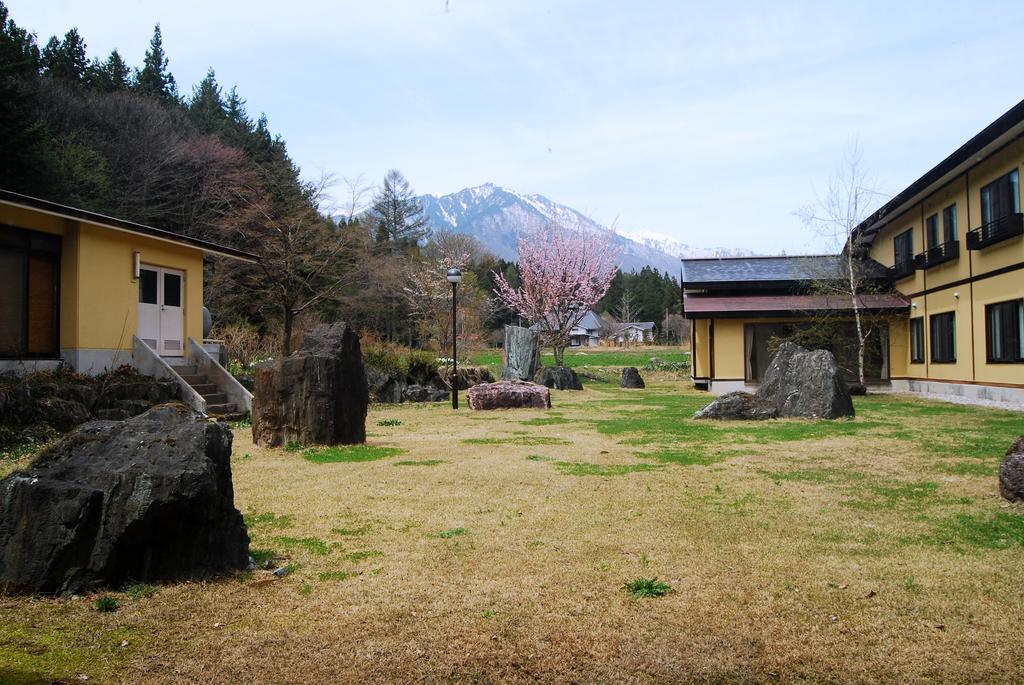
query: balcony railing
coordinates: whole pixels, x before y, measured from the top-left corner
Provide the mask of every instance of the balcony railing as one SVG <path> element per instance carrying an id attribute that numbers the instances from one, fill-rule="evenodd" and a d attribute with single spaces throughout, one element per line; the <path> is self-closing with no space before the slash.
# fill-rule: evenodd
<path id="1" fill-rule="evenodd" d="M 894 281 L 905 278 L 913 274 L 916 269 L 915 264 L 913 259 L 906 259 L 905 261 L 897 262 L 894 266 L 888 267 L 889 275 Z"/>
<path id="2" fill-rule="evenodd" d="M 1024 214 L 1020 213 L 1007 215 L 968 232 L 967 237 L 967 250 L 979 250 L 1016 236 L 1024 235 Z"/>
<path id="3" fill-rule="evenodd" d="M 959 257 L 959 240 L 951 240 L 935 246 L 915 256 L 914 261 L 916 267 L 920 269 L 927 269 L 932 267 L 955 259 Z"/>

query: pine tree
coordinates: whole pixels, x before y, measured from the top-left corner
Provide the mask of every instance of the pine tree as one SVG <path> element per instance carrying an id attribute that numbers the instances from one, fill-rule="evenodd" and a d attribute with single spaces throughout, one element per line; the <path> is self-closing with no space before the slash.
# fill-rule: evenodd
<path id="1" fill-rule="evenodd" d="M 168 69 L 168 59 L 165 54 L 162 44 L 162 36 L 160 25 L 156 24 L 149 48 L 145 54 L 143 68 L 137 72 L 136 83 L 138 91 L 142 94 L 170 103 L 178 102 L 178 94 L 175 79 Z"/>
<path id="2" fill-rule="evenodd" d="M 86 55 L 86 45 L 76 28 L 72 28 L 65 35 L 64 39 L 60 40 L 55 36 L 50 38 L 43 50 L 41 58 L 43 73 L 53 78 L 58 78 L 77 83 L 84 83 L 89 64 Z"/>
<path id="3" fill-rule="evenodd" d="M 428 237 L 430 233 L 429 222 L 409 183 L 397 169 L 392 169 L 386 174 L 381 188 L 373 199 L 372 210 L 377 221 L 377 242 L 388 247 L 392 253 L 416 251 L 420 242 Z"/>
<path id="4" fill-rule="evenodd" d="M 105 62 L 94 60 L 90 68 L 88 81 L 91 88 L 100 92 L 107 93 L 128 90 L 131 86 L 131 70 L 115 48 L 110 54 Z"/>
<path id="5" fill-rule="evenodd" d="M 201 132 L 208 134 L 222 132 L 228 120 L 225 104 L 222 98 L 221 89 L 216 81 L 214 69 L 209 68 L 205 77 L 200 83 L 193 88 L 193 93 L 189 108 L 189 113 L 193 121 Z"/>

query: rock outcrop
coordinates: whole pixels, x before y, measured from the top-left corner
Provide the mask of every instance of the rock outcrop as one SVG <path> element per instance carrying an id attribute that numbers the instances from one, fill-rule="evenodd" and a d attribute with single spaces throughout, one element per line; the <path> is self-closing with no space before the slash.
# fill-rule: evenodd
<path id="1" fill-rule="evenodd" d="M 493 383 L 476 385 L 470 388 L 467 393 L 470 408 L 474 410 L 483 410 L 517 408 L 530 408 L 547 409 L 551 407 L 550 392 L 548 388 L 544 386 L 517 380 L 509 380 Z"/>
<path id="2" fill-rule="evenodd" d="M 638 370 L 637 367 L 627 367 L 623 369 L 620 383 L 620 387 L 624 388 L 637 389 L 645 388 L 645 383 Z"/>
<path id="3" fill-rule="evenodd" d="M 31 466 L 0 481 L 0 586 L 12 591 L 56 593 L 77 592 L 101 586 L 117 587 L 128 581 L 148 582 L 206 576 L 248 566 L 248 538 L 241 514 L 234 506 L 230 462 L 232 435 L 227 424 L 208 422 L 183 404 L 161 405 L 126 421 L 97 421 L 86 423 L 39 456 Z"/>
<path id="4" fill-rule="evenodd" d="M 533 379 L 540 367 L 540 345 L 537 333 L 528 328 L 506 325 L 505 330 L 502 375 L 502 380 L 518 380 L 529 381 Z"/>
<path id="5" fill-rule="evenodd" d="M 849 390 L 834 356 L 826 350 L 810 351 L 788 341 L 782 344 L 766 371 L 763 381 L 755 394 L 743 393 L 730 393 L 719 398 L 695 414 L 694 418 L 743 419 L 748 418 L 806 418 L 829 419 L 854 416 L 855 412 Z M 769 416 L 768 408 L 774 408 L 775 416 Z"/>
<path id="6" fill-rule="evenodd" d="M 543 367 L 537 371 L 533 379 L 534 383 L 545 386 L 549 388 L 561 390 L 583 390 L 583 387 L 576 372 L 572 369 L 567 367 Z"/>
<path id="7" fill-rule="evenodd" d="M 300 349 L 287 358 L 262 363 L 256 368 L 252 418 L 254 442 L 261 445 L 278 446 L 290 443 L 327 445 L 360 443 L 365 441 L 365 423 L 369 398 L 366 374 L 363 365 L 359 337 L 347 324 L 341 322 L 320 326 L 306 334 Z"/>
<path id="8" fill-rule="evenodd" d="M 1024 501 L 1024 435 L 1020 435 L 1008 450 L 1001 464 L 999 472 L 999 483 L 1001 496 L 1010 501 Z"/>

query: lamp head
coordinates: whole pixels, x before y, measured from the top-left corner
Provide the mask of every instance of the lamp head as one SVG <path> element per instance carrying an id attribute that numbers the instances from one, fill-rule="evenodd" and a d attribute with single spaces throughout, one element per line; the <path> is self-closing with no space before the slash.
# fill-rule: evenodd
<path id="1" fill-rule="evenodd" d="M 461 282 L 462 278 L 462 274 L 460 270 L 456 268 L 452 268 L 447 271 L 447 280 L 452 283 L 457 283 Z"/>

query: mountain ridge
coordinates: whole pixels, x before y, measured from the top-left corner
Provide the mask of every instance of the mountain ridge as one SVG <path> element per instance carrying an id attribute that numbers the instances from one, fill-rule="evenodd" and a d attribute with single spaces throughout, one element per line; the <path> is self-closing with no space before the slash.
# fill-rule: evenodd
<path id="1" fill-rule="evenodd" d="M 426 194 L 417 197 L 433 230 L 446 230 L 466 234 L 478 239 L 485 247 L 499 257 L 514 261 L 517 257 L 517 231 L 540 229 L 552 220 L 587 231 L 609 231 L 607 227 L 576 210 L 539 194 L 522 194 L 491 182 L 445 195 Z M 747 250 L 695 247 L 650 231 L 615 231 L 612 238 L 620 250 L 620 267 L 625 271 L 638 271 L 646 265 L 676 276 L 680 270 L 680 258 L 750 256 L 755 254 Z"/>

